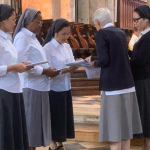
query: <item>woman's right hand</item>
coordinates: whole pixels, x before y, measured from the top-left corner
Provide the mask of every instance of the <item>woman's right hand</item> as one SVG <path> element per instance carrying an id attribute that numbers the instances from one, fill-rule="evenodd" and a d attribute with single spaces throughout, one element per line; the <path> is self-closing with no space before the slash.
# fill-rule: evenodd
<path id="1" fill-rule="evenodd" d="M 75 71 L 77 69 L 79 68 L 75 66 L 74 66 L 67 68 L 62 71 L 62 74 L 70 72 L 71 73 Z"/>
<path id="2" fill-rule="evenodd" d="M 90 62 L 91 62 L 91 56 L 90 56 L 85 59 Z"/>
<path id="3" fill-rule="evenodd" d="M 58 75 L 60 73 L 56 70 L 58 69 L 52 68 L 46 68 L 48 69 L 43 69 L 43 73 L 41 74 L 47 75 L 49 77 L 54 77 Z"/>
<path id="4" fill-rule="evenodd" d="M 13 65 L 8 66 L 8 71 L 7 69 L 8 73 L 10 71 L 16 71 L 20 73 L 31 70 L 31 69 L 35 67 L 31 66 L 33 67 L 28 67 L 26 66 L 32 63 L 28 62 L 23 62 L 21 63 L 20 63 Z"/>

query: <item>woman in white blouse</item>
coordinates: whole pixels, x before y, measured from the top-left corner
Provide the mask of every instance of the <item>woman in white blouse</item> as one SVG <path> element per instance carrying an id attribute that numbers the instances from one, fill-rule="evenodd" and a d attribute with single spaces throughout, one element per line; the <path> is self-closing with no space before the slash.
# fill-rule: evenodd
<path id="1" fill-rule="evenodd" d="M 70 76 L 70 72 L 74 71 L 77 68 L 73 67 L 72 67 L 68 69 L 65 69 L 56 77 L 50 79 L 50 86 L 51 90 L 49 94 L 50 100 L 51 121 L 52 129 L 52 139 L 53 141 L 50 149 L 64 149 L 62 143 L 63 142 L 65 142 L 67 138 L 73 138 L 75 137 L 74 132 L 74 122 L 73 115 L 72 98 L 71 93 Z M 65 68 L 66 64 L 66 63 L 75 62 L 74 57 L 70 45 L 66 43 L 66 42 L 70 35 L 70 25 L 68 21 L 64 19 L 57 19 L 53 24 L 49 31 L 49 32 L 44 42 L 44 49 L 46 53 L 47 59 L 49 62 L 50 67 L 55 68 L 59 70 Z"/>
<path id="2" fill-rule="evenodd" d="M 24 106 L 22 91 L 22 90 L 18 74 L 17 72 L 21 73 L 25 71 L 27 71 L 31 69 L 31 67 L 27 67 L 26 65 L 31 63 L 21 63 L 17 64 L 18 62 L 18 58 L 16 50 L 9 38 L 8 32 L 13 32 L 13 30 L 15 26 L 15 21 L 16 17 L 14 9 L 10 6 L 5 4 L 0 4 L 0 150 L 29 150 L 28 139 L 26 125 L 25 113 Z"/>
<path id="3" fill-rule="evenodd" d="M 58 75 L 58 71 L 51 69 L 48 64 L 43 64 L 41 65 L 35 66 L 32 70 L 25 73 L 20 74 L 21 84 L 22 82 L 24 100 L 26 116 L 27 123 L 27 127 L 29 142 L 30 150 L 35 150 L 37 146 L 38 147 L 43 146 L 48 146 L 51 142 L 51 123 L 49 103 L 49 98 L 50 84 L 49 77 L 53 77 L 57 75 Z M 14 34 L 14 45 L 18 53 L 19 58 L 19 62 L 23 62 L 28 61 L 32 63 L 37 63 L 43 61 L 47 61 L 45 53 L 42 46 L 40 44 L 35 35 L 39 33 L 42 26 L 42 17 L 41 13 L 37 10 L 33 9 L 26 9 L 24 13 L 22 14 L 20 18 Z"/>

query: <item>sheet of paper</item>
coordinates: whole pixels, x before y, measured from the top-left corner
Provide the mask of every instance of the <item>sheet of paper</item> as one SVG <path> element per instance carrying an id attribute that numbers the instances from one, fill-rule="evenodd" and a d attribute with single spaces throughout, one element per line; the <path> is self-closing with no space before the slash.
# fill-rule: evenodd
<path id="1" fill-rule="evenodd" d="M 87 66 L 89 67 L 85 67 L 85 69 L 87 76 L 88 79 L 99 78 L 100 78 L 100 76 L 101 68 L 95 68 L 91 66 Z"/>
<path id="2" fill-rule="evenodd" d="M 92 66 L 90 62 L 86 60 L 82 59 L 84 60 L 77 61 L 70 63 L 66 63 L 66 66 L 72 66 L 81 67 Z"/>
<path id="3" fill-rule="evenodd" d="M 64 70 L 69 68 L 69 66 L 66 66 L 66 67 L 62 69 L 58 69 L 57 71 L 59 71 Z"/>
<path id="4" fill-rule="evenodd" d="M 32 64 L 26 65 L 27 67 L 39 65 L 47 63 L 49 63 L 49 61 L 43 61 L 41 62 L 40 62 Z"/>

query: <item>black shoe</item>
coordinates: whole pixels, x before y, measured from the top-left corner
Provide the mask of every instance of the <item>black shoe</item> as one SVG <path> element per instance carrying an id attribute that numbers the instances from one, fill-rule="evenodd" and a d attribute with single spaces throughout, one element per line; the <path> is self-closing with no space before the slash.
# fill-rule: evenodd
<path id="1" fill-rule="evenodd" d="M 57 150 L 58 150 L 62 148 L 64 149 L 62 150 L 66 150 L 63 146 L 62 144 L 61 146 L 57 147 Z"/>

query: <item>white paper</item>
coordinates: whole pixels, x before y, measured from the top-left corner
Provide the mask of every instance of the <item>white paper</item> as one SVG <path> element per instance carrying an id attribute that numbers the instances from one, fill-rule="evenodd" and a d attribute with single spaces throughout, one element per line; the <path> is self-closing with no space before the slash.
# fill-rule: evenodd
<path id="1" fill-rule="evenodd" d="M 81 67 L 92 66 L 90 62 L 86 60 L 82 59 L 84 60 L 77 61 L 70 63 L 66 63 L 66 66 L 72 66 Z"/>
<path id="2" fill-rule="evenodd" d="M 39 65 L 47 63 L 49 63 L 49 61 L 43 61 L 41 62 L 40 62 L 32 64 L 26 65 L 27 67 Z"/>
<path id="3" fill-rule="evenodd" d="M 95 68 L 91 66 L 87 66 L 89 67 L 85 67 L 85 69 L 87 76 L 88 79 L 99 78 L 100 78 L 100 76 L 101 68 L 97 67 L 99 68 Z"/>

